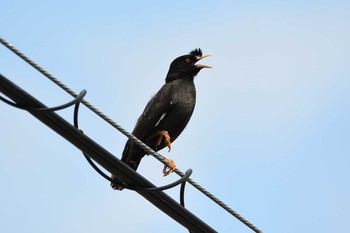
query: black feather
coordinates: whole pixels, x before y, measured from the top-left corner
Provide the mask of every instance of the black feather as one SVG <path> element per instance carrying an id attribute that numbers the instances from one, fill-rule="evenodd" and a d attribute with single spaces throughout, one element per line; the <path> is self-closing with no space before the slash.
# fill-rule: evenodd
<path id="1" fill-rule="evenodd" d="M 202 56 L 202 52 L 200 48 L 197 48 L 193 50 L 189 53 L 192 55 L 197 56 Z"/>

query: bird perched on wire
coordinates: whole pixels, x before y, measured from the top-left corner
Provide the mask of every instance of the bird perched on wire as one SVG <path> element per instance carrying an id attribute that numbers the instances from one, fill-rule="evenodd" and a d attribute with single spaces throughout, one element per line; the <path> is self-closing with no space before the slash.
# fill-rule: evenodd
<path id="1" fill-rule="evenodd" d="M 155 151 L 168 147 L 170 152 L 172 142 L 179 136 L 186 126 L 190 119 L 194 110 L 196 99 L 196 91 L 194 83 L 194 78 L 202 68 L 212 68 L 206 65 L 195 64 L 200 60 L 210 55 L 203 55 L 201 49 L 194 49 L 189 54 L 181 56 L 175 59 L 171 64 L 165 80 L 165 84 L 161 88 L 150 100 L 138 120 L 132 134 L 142 141 Z M 129 139 L 126 143 L 121 160 L 135 170 L 137 169 L 146 152 Z M 177 168 L 173 160 L 167 159 L 169 165 L 164 167 L 163 172 L 165 176 Z M 114 189 L 123 189 L 118 185 L 112 182 L 111 185 Z"/>

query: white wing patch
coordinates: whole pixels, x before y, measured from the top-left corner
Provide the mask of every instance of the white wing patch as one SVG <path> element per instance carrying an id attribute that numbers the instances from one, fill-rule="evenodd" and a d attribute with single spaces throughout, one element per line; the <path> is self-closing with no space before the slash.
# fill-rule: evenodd
<path id="1" fill-rule="evenodd" d="M 166 115 L 166 113 L 163 113 L 158 121 L 155 125 L 155 127 L 163 120 Z"/>
<path id="2" fill-rule="evenodd" d="M 155 127 L 163 120 L 167 113 L 166 112 L 164 113 L 160 116 L 160 118 L 157 122 L 154 127 Z M 174 104 L 173 103 L 173 102 L 171 99 L 170 105 Z"/>

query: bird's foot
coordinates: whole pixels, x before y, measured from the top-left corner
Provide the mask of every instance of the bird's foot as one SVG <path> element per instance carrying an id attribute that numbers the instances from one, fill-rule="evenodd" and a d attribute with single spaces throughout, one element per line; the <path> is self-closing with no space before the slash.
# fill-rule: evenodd
<path id="1" fill-rule="evenodd" d="M 159 134 L 159 137 L 156 143 L 157 148 L 159 146 L 160 146 L 161 143 L 164 138 L 164 142 L 165 141 L 167 147 L 169 148 L 168 153 L 171 149 L 171 139 L 167 131 L 163 130 L 160 131 L 156 134 Z"/>
<path id="2" fill-rule="evenodd" d="M 120 191 L 124 189 L 123 187 L 118 184 L 114 183 L 110 183 L 111 188 L 115 190 L 119 190 Z"/>
<path id="3" fill-rule="evenodd" d="M 168 175 L 175 170 L 176 170 L 176 165 L 174 161 L 170 159 L 166 158 L 164 159 L 166 159 L 168 163 L 167 167 L 166 164 L 163 169 L 163 175 L 166 176 Z"/>
<path id="4" fill-rule="evenodd" d="M 115 180 L 115 182 L 111 182 L 110 185 L 114 190 L 118 190 L 120 191 L 124 189 L 124 187 L 122 186 L 120 181 L 113 175 L 111 176 L 112 180 Z"/>

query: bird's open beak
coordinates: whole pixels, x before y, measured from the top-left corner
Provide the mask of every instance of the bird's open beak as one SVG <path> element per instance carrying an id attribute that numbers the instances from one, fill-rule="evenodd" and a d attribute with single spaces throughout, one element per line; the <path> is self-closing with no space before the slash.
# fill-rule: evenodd
<path id="1" fill-rule="evenodd" d="M 195 64 L 196 67 L 201 68 L 211 68 L 213 67 L 205 65 L 199 64 Z M 205 54 L 201 56 L 196 56 L 196 57 L 198 61 L 206 57 L 211 56 L 207 54 Z"/>

